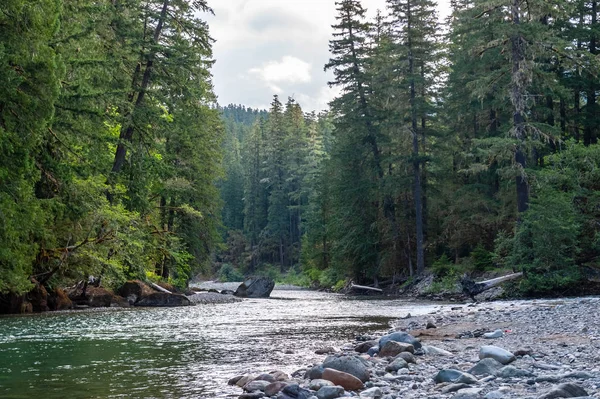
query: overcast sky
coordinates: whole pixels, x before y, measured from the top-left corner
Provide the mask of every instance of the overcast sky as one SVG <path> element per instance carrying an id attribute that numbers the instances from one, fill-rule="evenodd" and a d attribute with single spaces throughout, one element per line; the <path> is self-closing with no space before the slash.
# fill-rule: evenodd
<path id="1" fill-rule="evenodd" d="M 279 95 L 284 103 L 288 96 L 294 97 L 306 112 L 325 109 L 337 91 L 326 86 L 331 76 L 322 69 L 329 58 L 328 43 L 332 33 L 331 25 L 335 22 L 335 0 L 209 0 L 209 4 L 213 9 L 216 15 L 208 17 L 211 33 L 216 42 L 213 47 L 214 57 L 217 61 L 212 70 L 215 90 L 221 105 L 241 104 L 254 108 L 268 108 L 274 93 Z M 363 7 L 367 9 L 369 16 L 373 16 L 377 9 L 385 9 L 385 0 L 362 0 Z M 449 0 L 438 0 L 440 15 L 448 14 Z"/>

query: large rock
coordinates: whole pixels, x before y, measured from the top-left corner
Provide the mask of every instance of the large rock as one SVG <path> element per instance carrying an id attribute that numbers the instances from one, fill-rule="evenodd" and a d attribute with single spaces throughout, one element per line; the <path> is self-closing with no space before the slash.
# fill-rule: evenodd
<path id="1" fill-rule="evenodd" d="M 483 346 L 480 348 L 479 357 L 481 359 L 488 358 L 492 358 L 496 360 L 504 365 L 508 364 L 517 359 L 512 353 L 502 348 L 495 346 L 490 345 L 488 346 Z"/>
<path id="2" fill-rule="evenodd" d="M 407 343 L 390 340 L 385 343 L 380 349 L 378 355 L 381 357 L 389 357 L 387 356 L 393 357 L 403 352 L 415 353 L 415 349 L 413 345 Z"/>
<path id="3" fill-rule="evenodd" d="M 503 367 L 503 364 L 492 358 L 484 358 L 475 365 L 470 369 L 468 371 L 470 374 L 478 376 L 484 376 L 495 375 L 495 373 Z"/>
<path id="4" fill-rule="evenodd" d="M 103 287 L 97 287 L 90 285 L 85 286 L 81 284 L 71 288 L 67 291 L 69 298 L 75 305 L 93 307 L 110 307 L 115 295 L 113 292 Z"/>
<path id="5" fill-rule="evenodd" d="M 355 346 L 355 351 L 359 353 L 367 353 L 369 350 L 371 348 L 378 345 L 378 341 L 376 340 L 368 340 L 370 341 L 363 342 Z"/>
<path id="6" fill-rule="evenodd" d="M 255 381 L 248 382 L 243 388 L 245 391 L 250 392 L 259 391 L 264 392 L 267 386 L 271 384 L 271 382 L 263 380 L 253 380 Z"/>
<path id="7" fill-rule="evenodd" d="M 408 363 L 402 358 L 398 357 L 392 362 L 387 366 L 385 370 L 388 372 L 396 372 L 401 369 L 404 368 L 408 368 Z"/>
<path id="8" fill-rule="evenodd" d="M 234 294 L 235 296 L 249 298 L 268 298 L 270 295 L 275 285 L 275 283 L 273 279 L 266 277 L 249 277 L 238 287 Z"/>
<path id="9" fill-rule="evenodd" d="M 359 390 L 364 388 L 364 385 L 362 381 L 351 374 L 341 371 L 328 368 L 325 368 L 323 372 L 323 379 L 330 381 L 334 384 L 342 387 L 346 390 L 353 391 Z"/>
<path id="10" fill-rule="evenodd" d="M 588 395 L 586 391 L 578 385 L 570 383 L 565 383 L 554 388 L 550 391 L 543 395 L 538 398 L 541 399 L 547 399 L 566 398 L 587 397 Z"/>
<path id="11" fill-rule="evenodd" d="M 285 386 L 277 396 L 278 399 L 308 399 L 313 394 L 309 390 L 302 388 L 297 384 L 293 384 Z"/>
<path id="12" fill-rule="evenodd" d="M 422 345 L 416 338 L 409 334 L 404 332 L 395 332 L 384 336 L 380 338 L 379 342 L 379 346 L 380 350 L 388 341 L 392 341 L 401 342 L 413 345 L 414 349 L 420 349 Z"/>
<path id="13" fill-rule="evenodd" d="M 150 307 L 166 307 L 187 306 L 192 305 L 190 301 L 185 295 L 164 293 L 165 292 L 156 292 L 144 297 L 143 297 L 135 303 L 135 306 Z"/>
<path id="14" fill-rule="evenodd" d="M 264 391 L 265 395 L 270 397 L 275 395 L 288 385 L 287 383 L 281 381 L 278 381 L 271 383 L 265 387 Z"/>
<path id="15" fill-rule="evenodd" d="M 339 386 L 323 386 L 317 391 L 316 395 L 318 399 L 333 399 L 341 397 L 345 394 L 345 391 L 343 387 Z"/>
<path id="16" fill-rule="evenodd" d="M 143 282 L 139 280 L 130 280 L 125 283 L 117 290 L 118 294 L 127 299 L 128 302 L 132 305 L 142 298 L 151 295 L 157 291 L 153 289 Z"/>
<path id="17" fill-rule="evenodd" d="M 48 307 L 52 310 L 64 310 L 73 308 L 73 304 L 68 296 L 65 291 L 59 288 L 55 288 L 54 291 L 49 294 L 48 299 Z"/>
<path id="18" fill-rule="evenodd" d="M 434 378 L 434 381 L 439 384 L 440 383 L 448 382 L 460 384 L 460 383 L 469 384 L 474 384 L 478 382 L 477 378 L 470 374 L 462 372 L 458 370 L 450 369 L 443 369 L 438 372 Z"/>
<path id="19" fill-rule="evenodd" d="M 323 368 L 328 368 L 348 373 L 354 376 L 364 382 L 368 381 L 370 377 L 369 363 L 359 356 L 347 355 L 343 355 L 341 356 L 328 356 L 322 364 Z M 322 377 L 324 379 L 328 378 Z"/>

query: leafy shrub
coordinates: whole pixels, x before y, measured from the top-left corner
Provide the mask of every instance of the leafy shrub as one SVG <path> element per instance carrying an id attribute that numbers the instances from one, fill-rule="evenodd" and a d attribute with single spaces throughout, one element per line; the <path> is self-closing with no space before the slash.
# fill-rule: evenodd
<path id="1" fill-rule="evenodd" d="M 480 243 L 470 254 L 471 262 L 473 269 L 477 271 L 488 271 L 494 268 L 493 258 L 493 254 L 485 249 Z"/>
<path id="2" fill-rule="evenodd" d="M 442 277 L 452 272 L 454 268 L 454 263 L 450 260 L 446 254 L 443 254 L 439 259 L 432 264 L 431 271 L 438 277 Z"/>
<path id="3" fill-rule="evenodd" d="M 230 264 L 224 263 L 220 268 L 218 272 L 218 277 L 219 281 L 224 282 L 236 282 L 243 281 L 244 277 L 237 269 Z"/>

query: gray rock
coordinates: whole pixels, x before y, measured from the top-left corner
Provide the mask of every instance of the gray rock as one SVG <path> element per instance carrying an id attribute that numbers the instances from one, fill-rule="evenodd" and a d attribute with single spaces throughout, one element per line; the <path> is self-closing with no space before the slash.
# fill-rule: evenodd
<path id="1" fill-rule="evenodd" d="M 467 388 L 460 390 L 455 396 L 454 394 L 453 399 L 476 399 L 481 397 L 480 393 L 484 390 L 480 388 Z"/>
<path id="2" fill-rule="evenodd" d="M 529 377 L 533 375 L 532 373 L 526 370 L 519 369 L 513 366 L 509 365 L 502 368 L 496 372 L 496 376 L 500 378 L 514 378 Z"/>
<path id="3" fill-rule="evenodd" d="M 426 325 L 426 329 L 434 329 L 438 327 L 436 325 L 434 321 L 435 320 L 431 320 L 431 319 L 427 321 Z"/>
<path id="4" fill-rule="evenodd" d="M 493 332 L 483 334 L 483 338 L 490 339 L 495 339 L 503 337 L 504 335 L 503 331 L 498 329 Z"/>
<path id="5" fill-rule="evenodd" d="M 328 354 L 332 354 L 337 352 L 337 350 L 335 348 L 331 347 L 322 347 L 324 348 L 320 348 L 315 351 L 315 354 L 321 354 L 319 355 Z"/>
<path id="6" fill-rule="evenodd" d="M 297 384 L 292 384 L 285 387 L 277 396 L 277 398 L 282 399 L 290 399 L 288 398 L 297 399 L 307 399 L 312 395 L 311 391 L 302 388 Z"/>
<path id="7" fill-rule="evenodd" d="M 539 399 L 570 398 L 583 397 L 588 396 L 587 392 L 582 388 L 575 384 L 569 383 L 565 383 L 554 388 L 550 391 L 545 394 L 540 396 Z"/>
<path id="8" fill-rule="evenodd" d="M 191 305 L 190 299 L 188 299 L 185 295 L 164 293 L 165 292 L 156 292 L 149 295 L 143 297 L 136 302 L 134 306 L 147 307 L 168 307 L 187 306 Z"/>
<path id="9" fill-rule="evenodd" d="M 370 341 L 363 342 L 355 346 L 354 350 L 359 353 L 367 353 L 369 349 L 373 347 L 378 345 L 378 341 L 376 340 L 368 340 Z"/>
<path id="10" fill-rule="evenodd" d="M 275 283 L 273 279 L 266 277 L 249 277 L 238 287 L 234 294 L 234 295 L 238 297 L 253 298 L 268 298 L 270 295 L 275 285 Z"/>
<path id="11" fill-rule="evenodd" d="M 358 356 L 350 355 L 343 355 L 341 356 L 330 356 L 326 358 L 322 365 L 323 368 L 328 368 L 348 373 L 358 378 L 363 382 L 368 381 L 370 377 L 369 364 L 365 360 Z"/>
<path id="12" fill-rule="evenodd" d="M 334 399 L 343 396 L 345 393 L 345 389 L 339 386 L 323 386 L 318 390 L 316 395 L 318 399 Z"/>
<path id="13" fill-rule="evenodd" d="M 388 372 L 395 372 L 399 370 L 404 368 L 408 368 L 408 364 L 404 359 L 399 357 L 400 358 L 397 358 L 388 365 L 385 369 Z"/>
<path id="14" fill-rule="evenodd" d="M 383 346 L 380 347 L 379 352 L 379 357 L 386 357 L 390 356 L 392 357 L 396 356 L 400 353 L 405 352 L 414 353 L 415 349 L 413 345 L 407 343 L 390 340 L 386 342 Z"/>
<path id="15" fill-rule="evenodd" d="M 496 375 L 494 374 L 504 366 L 496 360 L 492 358 L 484 358 L 478 362 L 475 366 L 468 370 L 468 373 L 478 376 Z"/>
<path id="16" fill-rule="evenodd" d="M 500 389 L 493 391 L 488 392 L 484 397 L 486 399 L 503 399 L 507 397 L 508 395 L 509 390 L 504 388 L 500 388 Z"/>
<path id="17" fill-rule="evenodd" d="M 468 388 L 471 387 L 467 384 L 463 383 L 458 383 L 460 384 L 450 384 L 442 388 L 441 392 L 445 394 L 448 393 L 456 392 L 462 389 Z"/>
<path id="18" fill-rule="evenodd" d="M 443 349 L 432 346 L 427 345 L 423 345 L 421 349 L 422 349 L 423 353 L 427 355 L 442 356 L 452 356 L 452 353 Z"/>
<path id="19" fill-rule="evenodd" d="M 409 352 L 401 352 L 401 353 L 397 355 L 394 359 L 402 358 L 403 359 L 408 363 L 416 364 L 417 363 L 414 355 Z"/>
<path id="20" fill-rule="evenodd" d="M 434 378 L 434 381 L 437 383 L 449 382 L 456 383 L 473 384 L 478 382 L 477 378 L 472 375 L 458 370 L 450 369 L 443 369 L 438 372 Z"/>
<path id="21" fill-rule="evenodd" d="M 379 342 L 379 346 L 380 350 L 388 341 L 393 341 L 407 343 L 412 345 L 416 349 L 421 349 L 421 344 L 416 338 L 409 334 L 404 332 L 395 332 L 384 336 L 380 338 Z"/>
<path id="22" fill-rule="evenodd" d="M 375 347 L 371 347 L 367 352 L 368 355 L 373 357 L 374 356 L 378 354 L 379 350 L 379 346 L 373 346 Z"/>
<path id="23" fill-rule="evenodd" d="M 324 367 L 321 365 L 316 365 L 311 368 L 306 372 L 305 377 L 306 378 L 312 380 L 321 379 L 323 373 Z"/>
<path id="24" fill-rule="evenodd" d="M 260 392 L 257 392 L 245 393 L 239 396 L 238 399 L 259 399 L 265 397 L 265 395 L 264 393 L 259 391 Z"/>
<path id="25" fill-rule="evenodd" d="M 270 381 L 260 380 L 254 380 L 244 385 L 243 389 L 248 392 L 250 392 L 259 391 L 264 392 L 265 388 L 271 383 Z"/>
<path id="26" fill-rule="evenodd" d="M 479 357 L 481 359 L 488 358 L 492 358 L 505 365 L 510 363 L 517 358 L 510 352 L 502 348 L 495 346 L 490 345 L 488 346 L 483 346 L 480 348 Z"/>
<path id="27" fill-rule="evenodd" d="M 315 391 L 319 391 L 322 387 L 327 386 L 334 386 L 334 384 L 330 381 L 322 379 L 315 379 L 310 381 L 309 386 L 310 389 Z"/>
<path id="28" fill-rule="evenodd" d="M 360 398 L 369 398 L 378 399 L 382 398 L 383 394 L 382 390 L 378 387 L 374 387 L 360 392 Z"/>

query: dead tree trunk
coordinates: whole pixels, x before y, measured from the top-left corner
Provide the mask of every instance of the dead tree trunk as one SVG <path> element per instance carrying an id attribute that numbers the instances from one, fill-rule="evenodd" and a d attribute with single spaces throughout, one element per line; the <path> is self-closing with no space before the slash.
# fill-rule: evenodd
<path id="1" fill-rule="evenodd" d="M 513 280 L 521 277 L 524 273 L 519 272 L 480 282 L 476 282 L 471 279 L 465 275 L 461 280 L 462 289 L 464 294 L 469 297 L 476 302 L 475 296 L 483 292 L 501 284 L 507 281 Z"/>

